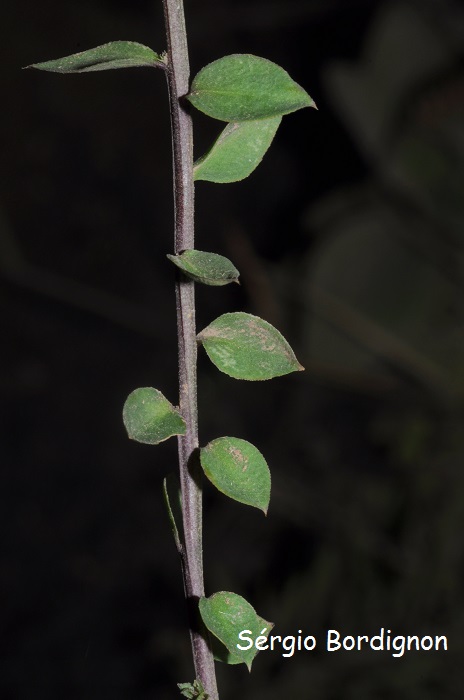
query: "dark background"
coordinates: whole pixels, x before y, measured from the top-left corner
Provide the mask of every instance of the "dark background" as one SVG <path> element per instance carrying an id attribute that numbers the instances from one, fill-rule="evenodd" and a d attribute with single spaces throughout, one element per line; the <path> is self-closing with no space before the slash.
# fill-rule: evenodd
<path id="1" fill-rule="evenodd" d="M 265 317 L 286 335 L 307 371 L 263 383 L 237 382 L 217 372 L 202 353 L 198 362 L 201 444 L 226 433 L 250 440 L 267 456 L 274 486 L 268 518 L 205 487 L 205 564 L 207 593 L 229 589 L 246 597 L 280 634 L 311 633 L 319 639 L 318 651 L 283 659 L 278 652 L 258 655 L 251 676 L 244 667 L 218 667 L 221 699 L 244 698 L 335 700 L 462 698 L 463 694 L 464 366 L 463 299 L 464 239 L 464 17 L 457 3 L 446 0 L 186 0 L 192 72 L 227 53 L 250 52 L 280 63 L 311 95 L 320 107 L 286 116 L 269 153 L 250 179 L 233 185 L 197 184 L 197 248 L 227 254 L 242 272 L 242 286 L 197 289 L 199 330 L 224 311 L 244 310 Z M 165 49 L 161 1 L 25 1 L 2 7 L 1 76 L 1 198 L 0 202 L 1 420 L 0 697 L 4 699 L 126 700 L 179 697 L 175 682 L 193 680 L 179 563 L 160 495 L 162 478 L 177 465 L 175 439 L 154 448 L 128 442 L 121 420 L 122 403 L 133 388 L 154 385 L 176 403 L 176 353 L 173 269 L 164 255 L 172 251 L 172 197 L 169 118 L 163 73 L 144 69 L 68 76 L 22 71 L 20 67 L 124 38 Z M 388 653 L 326 653 L 323 648 L 325 630 L 333 627 L 345 634 L 377 634 L 382 626 L 397 634 L 447 634 L 448 653 L 410 653 L 396 660 Z M 219 124 L 195 112 L 196 155 L 201 155 L 220 129 Z"/>

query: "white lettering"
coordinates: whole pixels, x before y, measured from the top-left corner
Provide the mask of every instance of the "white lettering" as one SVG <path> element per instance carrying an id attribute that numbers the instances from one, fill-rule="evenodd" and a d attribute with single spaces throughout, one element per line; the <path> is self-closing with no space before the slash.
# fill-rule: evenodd
<path id="1" fill-rule="evenodd" d="M 303 641 L 304 648 L 309 651 L 311 651 L 315 649 L 316 645 L 316 638 L 313 636 L 307 636 Z M 310 640 L 309 643 L 312 646 L 308 646 L 308 640 Z"/>
<path id="2" fill-rule="evenodd" d="M 380 635 L 373 636 L 370 641 L 370 648 L 376 651 L 383 651 L 384 649 L 384 628 L 381 628 L 381 630 Z M 378 641 L 378 646 L 374 646 L 374 640 L 377 645 L 377 639 Z"/>
<path id="3" fill-rule="evenodd" d="M 253 641 L 251 637 L 247 636 L 252 634 L 253 633 L 249 630 L 244 630 L 239 633 L 238 638 L 242 641 L 248 642 L 248 646 L 243 646 L 239 644 L 236 644 L 236 647 L 242 651 L 246 651 L 250 649 L 253 645 Z"/>
<path id="4" fill-rule="evenodd" d="M 340 633 L 336 630 L 330 629 L 327 633 L 327 641 L 326 645 L 327 651 L 338 651 L 342 645 L 339 641 L 340 637 Z"/>
<path id="5" fill-rule="evenodd" d="M 432 637 L 428 635 L 421 637 L 414 635 L 402 636 L 404 635 L 391 636 L 391 630 L 382 627 L 377 635 L 372 636 L 362 635 L 355 636 L 349 635 L 342 637 L 340 631 L 333 629 L 327 630 L 326 643 L 326 651 L 331 652 L 342 650 L 349 652 L 366 650 L 366 646 L 374 651 L 388 651 L 395 658 L 403 657 L 406 651 L 421 651 L 441 650 L 448 651 L 448 638 L 444 635 Z M 265 627 L 255 639 L 251 630 L 243 630 L 239 632 L 236 648 L 241 651 L 248 651 L 254 646 L 257 651 L 280 650 L 283 658 L 292 658 L 296 651 L 313 651 L 317 645 L 317 638 L 311 634 L 304 637 L 300 628 L 296 635 L 266 635 L 268 627 Z"/>
<path id="6" fill-rule="evenodd" d="M 392 653 L 392 656 L 397 658 L 403 656 L 405 648 L 406 640 L 404 636 L 397 636 L 393 638 L 392 643 L 392 647 L 397 653 Z"/>
<path id="7" fill-rule="evenodd" d="M 269 647 L 267 643 L 267 638 L 266 636 L 258 636 L 255 641 L 255 646 L 258 651 L 267 650 Z M 261 635 L 265 633 L 267 628 L 265 628 L 261 631 Z"/>
<path id="8" fill-rule="evenodd" d="M 354 637 L 352 636 L 345 636 L 343 640 L 343 646 L 345 650 L 350 651 L 354 649 L 356 643 Z"/>
<path id="9" fill-rule="evenodd" d="M 421 647 L 422 649 L 427 651 L 431 649 L 433 645 L 433 641 L 432 637 L 428 636 L 424 636 L 421 640 Z M 425 644 L 425 640 L 430 640 L 426 642 L 428 643 L 426 644 Z"/>
<path id="10" fill-rule="evenodd" d="M 286 636 L 282 641 L 282 648 L 288 652 L 287 654 L 283 653 L 282 654 L 283 657 L 288 658 L 292 656 L 293 656 L 295 648 L 295 637 L 293 636 Z M 291 641 L 290 642 L 290 646 L 287 645 L 287 640 Z"/>

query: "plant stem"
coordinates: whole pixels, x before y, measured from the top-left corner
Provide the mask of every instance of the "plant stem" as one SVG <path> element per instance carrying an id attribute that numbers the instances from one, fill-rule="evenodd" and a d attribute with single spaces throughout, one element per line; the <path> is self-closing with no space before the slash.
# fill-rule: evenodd
<path id="1" fill-rule="evenodd" d="M 195 297 L 194 282 L 177 272 L 176 287 L 177 329 L 178 333 L 180 410 L 186 423 L 186 435 L 178 437 L 178 445 L 184 533 L 183 562 L 184 587 L 190 614 L 190 631 L 196 678 L 200 680 L 211 700 L 218 700 L 218 696 L 213 655 L 199 627 L 198 616 L 198 601 L 204 594 L 202 546 L 202 501 L 201 468 L 196 457 L 198 446 L 197 378 L 197 347 L 195 321 Z M 170 104 L 173 153 L 175 220 L 175 254 L 194 247 L 194 201 L 192 125 L 190 115 L 183 107 L 181 100 L 189 91 L 189 64 L 187 40 L 182 0 L 163 0 L 168 47 L 167 75 Z"/>

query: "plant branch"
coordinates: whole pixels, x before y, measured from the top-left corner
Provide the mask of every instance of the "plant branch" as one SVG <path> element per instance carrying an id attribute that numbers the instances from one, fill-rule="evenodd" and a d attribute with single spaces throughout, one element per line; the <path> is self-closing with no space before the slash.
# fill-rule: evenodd
<path id="1" fill-rule="evenodd" d="M 200 681 L 211 700 L 217 700 L 218 696 L 213 656 L 206 639 L 199 628 L 197 600 L 204 595 L 202 548 L 202 500 L 201 469 L 196 456 L 198 446 L 197 378 L 196 374 L 197 354 L 194 283 L 178 272 L 176 282 L 177 327 L 178 331 L 180 410 L 186 423 L 186 435 L 178 437 L 178 444 L 184 532 L 184 552 L 183 563 L 184 585 L 190 616 L 190 630 L 196 678 Z M 191 117 L 183 107 L 182 99 L 189 91 L 189 58 L 182 0 L 163 0 L 168 47 L 167 75 L 170 103 L 173 153 L 175 216 L 175 254 L 194 247 L 194 195 L 193 172 L 193 141 Z"/>

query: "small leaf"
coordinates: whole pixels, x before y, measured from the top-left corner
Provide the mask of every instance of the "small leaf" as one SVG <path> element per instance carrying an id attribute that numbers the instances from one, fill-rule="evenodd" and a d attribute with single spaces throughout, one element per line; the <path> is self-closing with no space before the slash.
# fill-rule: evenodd
<path id="1" fill-rule="evenodd" d="M 208 355 L 211 360 L 219 370 L 237 379 L 254 380 L 265 380 L 304 369 L 297 360 L 290 346 L 280 332 L 267 322 L 260 318 L 244 312 L 236 312 L 222 315 L 214 321 L 198 335 L 198 341 L 203 344 Z"/>
<path id="2" fill-rule="evenodd" d="M 123 419 L 129 438 L 145 444 L 157 444 L 174 435 L 184 435 L 186 431 L 185 422 L 177 409 L 156 389 L 148 387 L 134 390 L 128 397 L 123 407 Z"/>
<path id="3" fill-rule="evenodd" d="M 238 282 L 239 272 L 231 262 L 225 257 L 217 254 L 194 250 L 187 250 L 179 255 L 167 255 L 167 257 L 189 277 L 197 282 L 214 286 L 221 286 L 233 282 Z"/>
<path id="4" fill-rule="evenodd" d="M 195 680 L 193 684 L 189 683 L 178 683 L 177 685 L 181 692 L 181 694 L 189 700 L 208 700 L 210 696 L 206 693 L 201 682 L 202 681 Z"/>
<path id="5" fill-rule="evenodd" d="M 252 662 L 258 651 L 253 643 L 250 649 L 243 650 L 238 648 L 237 644 L 241 646 L 249 646 L 249 642 L 245 642 L 239 638 L 239 634 L 245 630 L 249 631 L 249 637 L 254 640 L 260 636 L 267 637 L 274 624 L 258 616 L 254 609 L 243 597 L 231 592 L 218 592 L 207 598 L 201 598 L 199 602 L 199 610 L 204 623 L 208 630 L 222 642 L 231 653 L 234 658 L 238 658 L 251 670 Z"/>
<path id="6" fill-rule="evenodd" d="M 132 67 L 157 67 L 166 68 L 166 64 L 162 57 L 157 54 L 148 47 L 136 42 L 126 41 L 114 41 L 91 49 L 54 60 L 33 64 L 27 67 L 46 71 L 62 73 L 80 73 Z"/>
<path id="7" fill-rule="evenodd" d="M 182 508 L 180 494 L 180 486 L 178 478 L 175 474 L 171 473 L 163 479 L 163 495 L 165 504 L 170 522 L 173 535 L 178 552 L 182 554 L 182 541 L 179 532 L 183 534 Z"/>
<path id="8" fill-rule="evenodd" d="M 234 54 L 212 62 L 202 69 L 193 80 L 188 99 L 197 109 L 214 118 L 225 121 L 233 122 L 281 116 L 307 106 L 316 106 L 313 101 L 303 88 L 293 81 L 285 70 L 269 60 L 248 54 Z"/>
<path id="9" fill-rule="evenodd" d="M 212 441 L 205 447 L 200 450 L 200 461 L 205 474 L 218 490 L 234 500 L 261 509 L 266 515 L 270 499 L 271 481 L 269 468 L 263 456 L 255 446 L 241 438 L 223 437 Z"/>
<path id="10" fill-rule="evenodd" d="M 259 164 L 271 144 L 281 120 L 281 116 L 263 119 L 229 123 L 220 135 L 209 152 L 194 164 L 194 179 L 220 183 L 228 183 L 242 180 L 249 176 Z"/>

